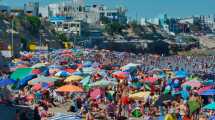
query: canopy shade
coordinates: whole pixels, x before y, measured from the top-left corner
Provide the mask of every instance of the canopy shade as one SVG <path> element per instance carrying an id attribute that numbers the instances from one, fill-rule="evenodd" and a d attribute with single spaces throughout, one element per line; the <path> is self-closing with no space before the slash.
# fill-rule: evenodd
<path id="1" fill-rule="evenodd" d="M 56 88 L 56 91 L 61 92 L 83 92 L 83 89 L 80 87 L 72 85 L 65 85 L 61 87 L 60 86 L 57 90 Z"/>
<path id="2" fill-rule="evenodd" d="M 192 80 L 194 81 L 188 81 L 182 84 L 182 86 L 189 85 L 187 86 L 196 87 L 198 88 L 201 87 L 202 83 L 201 85 L 201 82 L 197 81 Z"/>

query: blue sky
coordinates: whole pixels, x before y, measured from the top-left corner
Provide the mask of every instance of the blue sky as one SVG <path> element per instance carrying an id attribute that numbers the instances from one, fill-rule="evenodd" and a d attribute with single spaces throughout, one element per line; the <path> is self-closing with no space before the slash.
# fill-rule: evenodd
<path id="1" fill-rule="evenodd" d="M 85 0 L 87 4 L 98 3 L 102 3 L 110 7 L 123 6 L 127 7 L 128 11 L 127 15 L 130 17 L 136 18 L 137 15 L 138 19 L 140 17 L 155 17 L 162 13 L 167 13 L 169 17 L 170 16 L 176 16 L 174 17 L 181 16 L 187 16 L 203 14 L 204 15 L 211 14 L 215 14 L 215 0 Z M 25 2 L 32 1 L 39 1 L 37 0 L 3 0 L 3 2 L 0 2 L 2 4 L 6 4 L 6 5 L 22 7 L 22 6 Z M 52 3 L 58 1 L 62 1 L 60 0 L 38 0 L 40 1 L 42 5 L 47 5 L 48 3 Z"/>

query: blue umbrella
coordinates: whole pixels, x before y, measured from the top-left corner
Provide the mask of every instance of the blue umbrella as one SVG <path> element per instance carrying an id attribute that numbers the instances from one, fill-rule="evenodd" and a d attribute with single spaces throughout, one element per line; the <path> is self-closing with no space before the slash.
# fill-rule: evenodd
<path id="1" fill-rule="evenodd" d="M 83 64 L 84 67 L 91 67 L 93 63 L 90 61 L 85 61 Z"/>
<path id="2" fill-rule="evenodd" d="M 200 94 L 201 95 L 205 95 L 206 96 L 211 95 L 215 95 L 215 89 L 211 89 L 206 91 L 205 91 Z"/>
<path id="3" fill-rule="evenodd" d="M 176 71 L 175 74 L 176 74 L 176 78 L 185 78 L 187 75 L 186 71 Z"/>
<path id="4" fill-rule="evenodd" d="M 12 79 L 3 79 L 5 80 L 0 80 L 0 87 L 2 87 L 12 84 L 14 84 L 16 81 Z"/>
<path id="5" fill-rule="evenodd" d="M 17 89 L 18 89 L 27 85 L 29 83 L 27 82 L 37 77 L 37 75 L 35 75 L 31 74 L 33 75 L 28 75 L 28 76 L 18 81 L 17 86 L 16 85 Z"/>

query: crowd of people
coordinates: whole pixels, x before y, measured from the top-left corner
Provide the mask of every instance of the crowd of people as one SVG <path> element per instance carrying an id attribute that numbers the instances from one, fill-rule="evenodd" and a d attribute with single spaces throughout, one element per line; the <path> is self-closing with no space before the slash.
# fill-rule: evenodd
<path id="1" fill-rule="evenodd" d="M 0 80 L 0 86 L 2 90 L 8 88 L 12 91 L 9 101 L 14 105 L 22 104 L 30 106 L 33 106 L 34 112 L 33 116 L 35 120 L 56 119 L 55 115 L 56 113 L 49 110 L 56 107 L 61 107 L 65 104 L 69 103 L 69 108 L 64 111 L 66 113 L 71 113 L 87 120 L 123 120 L 130 119 L 153 120 L 215 120 L 215 103 L 214 105 L 215 86 L 214 82 L 215 78 L 215 56 L 170 56 L 148 55 L 137 54 L 104 50 L 74 49 L 70 50 L 60 50 L 51 52 L 49 57 L 44 57 L 46 53 L 24 53 L 21 58 L 14 59 L 11 68 L 11 75 L 5 74 L 3 79 L 13 80 L 10 85 L 7 84 L 3 86 Z M 20 69 L 25 69 L 26 74 L 21 77 L 21 75 L 16 76 Z M 6 97 L 2 96 L 0 101 L 4 101 Z M 25 115 L 21 120 L 28 119 Z M 35 67 L 36 64 L 41 66 Z M 32 68 L 27 72 L 28 68 Z"/>

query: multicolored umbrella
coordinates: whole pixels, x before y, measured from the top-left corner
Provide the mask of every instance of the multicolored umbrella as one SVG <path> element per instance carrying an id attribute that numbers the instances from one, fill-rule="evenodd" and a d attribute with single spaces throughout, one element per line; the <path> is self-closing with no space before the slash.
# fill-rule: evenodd
<path id="1" fill-rule="evenodd" d="M 200 93 L 200 95 L 208 96 L 213 95 L 215 95 L 215 89 L 209 89 L 211 90 L 202 91 L 204 92 Z"/>
<path id="2" fill-rule="evenodd" d="M 55 90 L 58 92 L 83 92 L 83 89 L 81 87 L 72 85 L 65 85 Z"/>
<path id="3" fill-rule="evenodd" d="M 187 86 L 185 85 L 198 88 L 201 87 L 202 83 L 201 82 L 192 80 L 193 81 L 186 81 L 186 82 L 181 85 L 183 86 Z"/>

